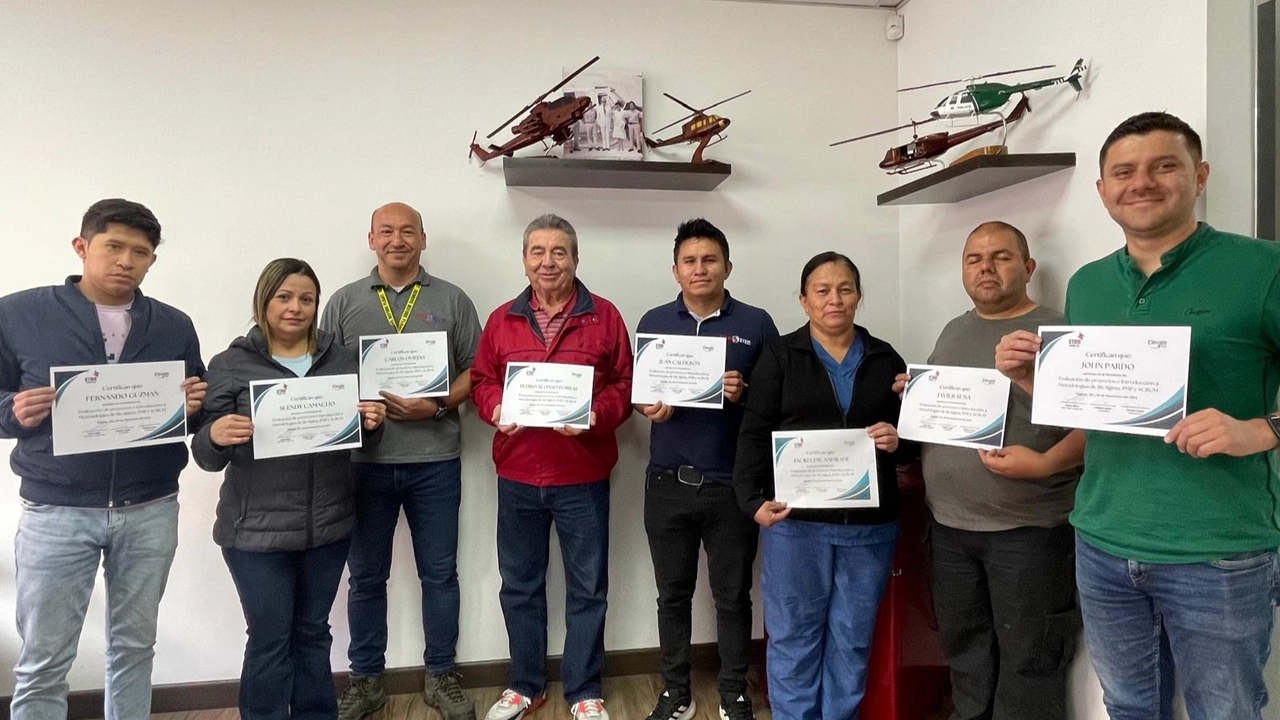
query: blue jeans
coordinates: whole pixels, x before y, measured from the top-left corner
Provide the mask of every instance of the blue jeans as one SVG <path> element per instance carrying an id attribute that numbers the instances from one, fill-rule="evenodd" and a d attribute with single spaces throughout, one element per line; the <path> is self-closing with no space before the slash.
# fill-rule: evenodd
<path id="1" fill-rule="evenodd" d="M 1077 537 L 1077 576 L 1087 645 L 1104 691 L 1104 700 L 1111 720 L 1171 720 L 1175 678 L 1183 691 L 1190 720 L 1258 720 L 1268 699 L 1262 671 L 1268 659 L 1280 568 L 1276 550 L 1248 553 L 1207 563 L 1185 564 L 1149 564 L 1109 555 Z"/>
<path id="2" fill-rule="evenodd" d="M 151 680 L 158 611 L 177 544 L 178 503 L 175 496 L 139 506 L 114 509 L 64 507 L 24 502 L 15 541 L 17 630 L 23 641 L 15 671 L 15 689 L 10 710 L 14 720 L 66 720 L 67 674 L 73 664 L 100 562 L 104 569 L 107 591 L 107 639 L 104 708 L 106 720 L 147 720 L 151 705 Z"/>
<path id="3" fill-rule="evenodd" d="M 235 583 L 246 620 L 248 634 L 239 691 L 239 709 L 241 720 L 331 720 L 337 717 L 337 704 L 329 656 L 332 642 L 328 620 L 348 553 L 349 539 L 302 551 L 254 552 L 223 548 L 223 555 Z"/>
<path id="4" fill-rule="evenodd" d="M 793 520 L 785 520 L 763 531 L 761 585 L 766 629 L 768 633 L 767 674 L 774 720 L 850 720 L 856 717 L 866 684 L 868 662 L 878 607 L 888 582 L 898 528 L 897 523 L 874 526 L 841 525 Z"/>
<path id="5" fill-rule="evenodd" d="M 380 676 L 385 668 L 387 640 L 387 582 L 390 575 L 394 534 L 402 505 L 412 538 L 417 573 L 421 586 L 421 610 L 425 642 L 424 665 L 434 675 L 454 670 L 460 600 L 457 570 L 458 518 L 461 496 L 461 460 L 455 459 L 430 463 L 384 464 L 353 462 L 357 518 L 348 559 L 349 573 L 348 619 L 351 638 L 348 653 L 352 677 Z"/>
<path id="6" fill-rule="evenodd" d="M 509 688 L 528 696 L 542 695 L 546 687 L 547 623 L 546 577 L 549 556 L 550 529 L 554 522 L 565 569 L 566 601 L 566 635 L 561 669 L 565 698 L 570 705 L 585 699 L 602 697 L 601 675 L 604 657 L 604 632 L 608 590 L 609 480 L 567 486 L 539 487 L 498 478 L 497 554 L 502 583 L 500 599 L 508 635 L 511 664 Z"/>

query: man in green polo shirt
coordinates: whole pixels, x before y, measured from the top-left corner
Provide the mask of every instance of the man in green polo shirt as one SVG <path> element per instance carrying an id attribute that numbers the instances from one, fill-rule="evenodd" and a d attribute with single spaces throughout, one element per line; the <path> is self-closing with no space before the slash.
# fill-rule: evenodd
<path id="1" fill-rule="evenodd" d="M 1125 247 L 1080 269 L 1068 283 L 1066 321 L 1073 325 L 1179 325 L 1192 327 L 1187 416 L 1163 438 L 1088 431 L 1084 470 L 1070 520 L 1077 530 L 1077 573 L 1087 645 L 1104 690 L 1104 700 L 1112 720 L 1170 718 L 1175 677 L 1191 719 L 1258 719 L 1267 695 L 1262 673 L 1269 654 L 1277 587 L 1280 583 L 1280 488 L 1271 451 L 1277 444 L 1276 396 L 1280 380 L 1280 245 L 1220 232 L 1194 218 L 1194 204 L 1208 181 L 1209 167 L 1202 159 L 1200 138 L 1184 121 L 1165 113 L 1146 113 L 1127 119 L 1106 139 L 1100 154 L 1099 194 L 1108 212 L 1125 233 Z M 1022 330 L 1004 337 L 996 350 L 997 367 L 1030 393 L 1038 337 Z"/>

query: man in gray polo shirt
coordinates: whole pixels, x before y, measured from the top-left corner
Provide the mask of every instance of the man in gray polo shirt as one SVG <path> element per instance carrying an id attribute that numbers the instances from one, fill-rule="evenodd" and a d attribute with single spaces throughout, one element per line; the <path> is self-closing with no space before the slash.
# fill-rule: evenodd
<path id="1" fill-rule="evenodd" d="M 382 393 L 388 406 L 383 441 L 370 451 L 353 451 L 356 486 L 357 522 L 348 560 L 350 574 L 348 612 L 351 640 L 348 652 L 352 681 L 339 702 L 339 720 L 359 720 L 384 706 L 387 698 L 381 683 L 387 643 L 387 590 L 394 532 L 403 506 L 411 535 L 422 594 L 426 704 L 438 709 L 446 720 L 473 720 L 474 706 L 461 689 L 454 672 L 459 612 L 459 588 L 456 567 L 461 474 L 459 405 L 470 396 L 470 370 L 481 330 L 474 304 L 460 288 L 426 272 L 420 263 L 426 240 L 421 215 L 407 204 L 391 203 L 374 211 L 367 243 L 377 256 L 377 266 L 368 276 L 335 291 L 324 310 L 321 325 L 355 353 L 360 335 L 441 331 L 448 333 L 451 381 L 448 397 L 408 399 Z"/>
<path id="2" fill-rule="evenodd" d="M 924 443 L 922 460 L 928 504 L 936 521 L 931 529 L 934 605 L 952 678 L 954 705 L 952 720 L 1066 719 L 1066 670 L 1081 626 L 1075 594 L 1074 534 L 1066 519 L 1072 508 L 1083 441 L 1082 433 L 1030 423 L 1031 398 L 1014 384 L 1010 392 L 1004 449 L 989 452 Z M 929 364 L 994 368 L 994 350 L 1001 337 L 1019 328 L 1035 332 L 1038 326 L 1062 323 L 1062 313 L 1031 301 L 1025 289 L 1035 268 L 1024 234 L 1013 226 L 999 221 L 980 224 L 968 237 L 962 253 L 962 282 L 975 307 L 946 324 L 929 359 Z"/>

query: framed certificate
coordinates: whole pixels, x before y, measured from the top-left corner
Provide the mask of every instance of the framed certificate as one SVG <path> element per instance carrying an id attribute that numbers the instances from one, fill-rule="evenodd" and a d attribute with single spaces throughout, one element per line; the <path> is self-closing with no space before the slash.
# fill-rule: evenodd
<path id="1" fill-rule="evenodd" d="M 632 391 L 632 402 L 638 404 L 651 404 L 660 401 L 667 405 L 678 407 L 722 408 L 724 403 L 724 377 L 726 358 L 726 340 L 722 337 L 709 337 L 674 335 L 637 334 Z"/>
<path id="2" fill-rule="evenodd" d="M 594 374 L 594 370 L 591 366 L 554 363 L 526 363 L 512 362 L 507 364 L 499 424 L 516 424 L 529 427 L 560 427 L 589 428 Z"/>
<path id="3" fill-rule="evenodd" d="M 450 388 L 450 371 L 447 332 L 425 332 L 417 333 L 359 336 L 359 357 L 360 399 L 379 400 L 382 390 L 403 398 L 437 397 L 448 396 Z"/>
<path id="4" fill-rule="evenodd" d="M 903 393 L 898 430 L 900 438 L 932 443 L 980 449 L 1002 448 L 1003 443 L 1010 387 L 1009 380 L 994 369 L 909 364 L 907 370 L 909 379 Z"/>
<path id="5" fill-rule="evenodd" d="M 361 446 L 361 419 L 359 411 L 358 377 L 353 374 L 252 381 L 250 385 L 254 458 L 260 459 L 356 448 Z"/>
<path id="6" fill-rule="evenodd" d="M 51 410 L 53 453 L 59 456 L 184 442 L 187 432 L 186 396 L 183 387 L 185 364 L 181 361 L 54 367 L 50 369 L 51 383 L 55 390 L 55 399 Z"/>
<path id="7" fill-rule="evenodd" d="M 822 509 L 879 507 L 878 480 L 874 442 L 865 429 L 849 429 L 772 432 L 772 450 L 776 500 L 791 507 Z"/>
<path id="8" fill-rule="evenodd" d="M 1186 326 L 1047 326 L 1039 328 L 1042 345 L 1035 362 L 1032 421 L 1038 424 L 1162 437 L 1185 416 L 1191 328 Z"/>

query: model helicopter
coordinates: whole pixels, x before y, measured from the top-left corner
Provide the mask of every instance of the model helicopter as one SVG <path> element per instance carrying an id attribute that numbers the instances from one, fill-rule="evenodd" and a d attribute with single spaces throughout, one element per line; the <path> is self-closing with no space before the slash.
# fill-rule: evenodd
<path id="1" fill-rule="evenodd" d="M 563 144 L 571 135 L 573 125 L 582 119 L 591 104 L 590 98 L 567 95 L 550 102 L 544 102 L 545 98 L 566 85 L 600 58 L 596 56 L 523 108 L 485 137 L 492 138 L 527 111 L 528 115 L 510 129 L 516 136 L 503 145 L 491 144 L 487 150 L 476 143 L 474 133 L 468 157 L 474 155 L 480 158 L 482 163 L 499 156 L 511 156 L 515 151 L 539 142 L 546 143 L 547 137 L 553 141 L 553 146 Z"/>
<path id="2" fill-rule="evenodd" d="M 1024 113 L 1030 110 L 1028 99 L 1024 95 L 1016 105 L 1009 116 L 956 133 L 945 131 L 920 137 L 913 132 L 920 123 L 913 123 L 833 143 L 832 146 L 848 143 L 912 127 L 914 139 L 909 143 L 889 149 L 878 166 L 892 174 L 906 174 L 940 165 L 936 159 L 950 149 L 989 132 L 1000 130 L 1004 131 L 998 148 L 1003 149 L 1008 126 L 1021 119 Z"/>
<path id="3" fill-rule="evenodd" d="M 1069 84 L 1078 93 L 1082 91 L 1081 79 L 1087 69 L 1082 58 L 1076 61 L 1071 71 L 1065 76 L 1011 85 L 1000 83 L 975 83 L 971 81 L 996 76 L 1053 68 L 1052 64 L 982 75 L 968 80 L 957 80 L 933 83 L 900 89 L 898 93 L 968 81 L 966 87 L 944 98 L 930 113 L 932 119 L 952 119 L 976 116 L 997 110 L 1006 104 L 1017 94 L 1065 83 Z"/>
<path id="4" fill-rule="evenodd" d="M 696 109 L 668 93 L 662 93 L 668 98 L 692 112 L 654 132 L 658 133 L 677 124 L 683 123 L 680 134 L 660 141 L 654 141 L 646 135 L 643 139 L 649 148 L 659 148 L 686 142 L 698 144 L 691 159 L 692 163 L 709 162 L 703 158 L 702 153 L 706 148 L 719 142 L 726 138 L 722 133 L 730 124 L 730 119 L 717 115 L 707 115 L 706 111 L 752 92 L 748 90 L 700 109 Z"/>

